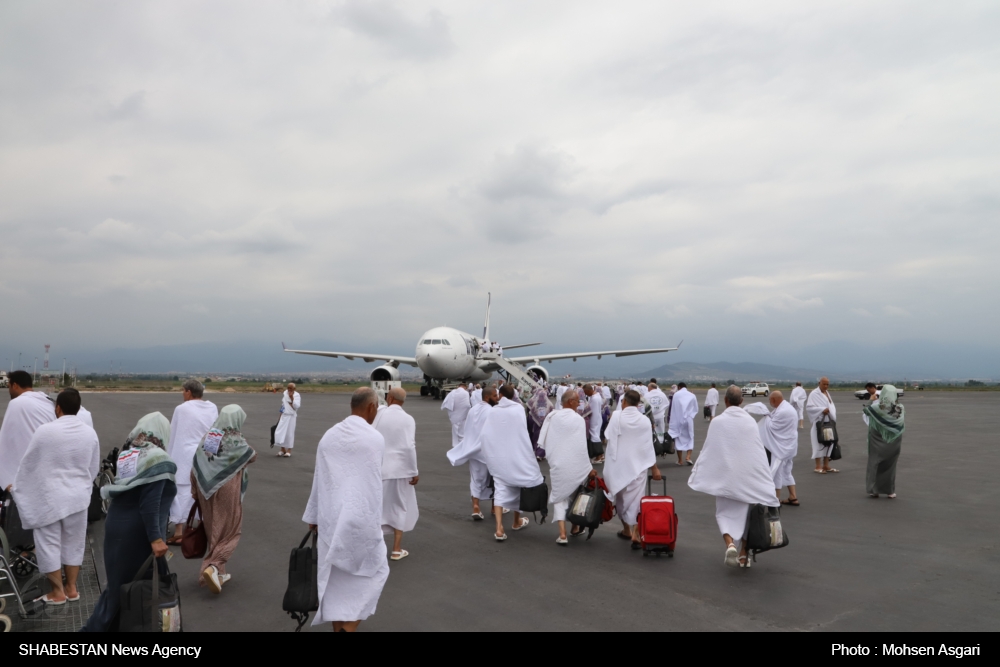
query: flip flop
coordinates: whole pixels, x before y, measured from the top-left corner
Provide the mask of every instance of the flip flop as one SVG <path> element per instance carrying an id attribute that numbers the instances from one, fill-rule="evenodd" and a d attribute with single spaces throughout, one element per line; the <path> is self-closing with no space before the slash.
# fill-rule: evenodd
<path id="1" fill-rule="evenodd" d="M 797 498 L 787 498 L 789 499 L 782 500 L 781 503 L 783 505 L 795 506 L 799 506 L 800 504 Z"/>
<path id="2" fill-rule="evenodd" d="M 530 522 L 527 517 L 522 517 L 518 525 L 512 528 L 512 530 L 517 531 L 521 530 L 527 527 Z"/>
<path id="3" fill-rule="evenodd" d="M 631 542 L 631 550 L 640 550 L 642 547 L 641 543 L 637 542 Z"/>
<path id="4" fill-rule="evenodd" d="M 174 546 L 182 544 L 182 537 L 171 537 L 166 540 L 166 544 L 170 546 Z"/>
<path id="5" fill-rule="evenodd" d="M 471 515 L 474 521 L 483 521 L 485 518 L 482 512 L 476 512 Z"/>
<path id="6" fill-rule="evenodd" d="M 55 606 L 66 605 L 67 599 L 60 601 L 54 601 L 49 598 L 47 593 L 44 595 L 35 599 L 34 602 L 40 602 L 46 605 Z"/>
<path id="7" fill-rule="evenodd" d="M 616 533 L 617 536 L 622 539 L 628 540 L 632 541 L 632 535 L 630 534 L 626 534 L 622 531 Z"/>
<path id="8" fill-rule="evenodd" d="M 839 469 L 831 468 L 827 469 L 825 469 L 824 472 L 829 474 L 830 473 L 838 473 L 840 472 Z"/>
<path id="9" fill-rule="evenodd" d="M 408 551 L 404 550 L 396 551 L 391 552 L 391 557 L 390 555 L 391 560 L 396 561 L 401 560 L 409 555 Z"/>
<path id="10" fill-rule="evenodd" d="M 826 474 L 826 471 L 821 469 L 814 469 L 813 472 L 817 474 Z"/>
<path id="11" fill-rule="evenodd" d="M 79 591 L 75 597 L 71 597 L 67 595 L 67 601 L 72 602 L 79 601 L 81 596 L 80 597 Z"/>
<path id="12" fill-rule="evenodd" d="M 502 536 L 498 536 L 494 533 L 494 537 L 496 541 L 500 542 L 504 541 L 508 539 L 508 535 L 506 533 Z"/>

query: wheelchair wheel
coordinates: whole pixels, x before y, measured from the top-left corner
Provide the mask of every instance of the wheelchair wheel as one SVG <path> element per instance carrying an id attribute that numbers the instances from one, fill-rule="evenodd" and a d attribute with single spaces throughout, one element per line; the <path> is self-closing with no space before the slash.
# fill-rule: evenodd
<path id="1" fill-rule="evenodd" d="M 12 622 L 9 616 L 0 614 L 0 623 L 3 626 L 0 632 L 9 633 L 12 627 Z"/>
<path id="2" fill-rule="evenodd" d="M 5 610 L 6 606 L 6 598 L 4 597 L 0 597 L 0 615 Z"/>
<path id="3" fill-rule="evenodd" d="M 101 472 L 98 478 L 98 488 L 102 488 L 113 483 L 113 477 L 109 471 L 106 470 Z M 101 506 L 103 514 L 106 516 L 109 510 L 111 502 L 110 498 L 106 499 L 102 498 Z"/>
<path id="4" fill-rule="evenodd" d="M 16 558 L 12 564 L 12 569 L 15 576 L 22 578 L 30 576 L 37 568 L 37 558 L 33 552 L 22 552 L 21 556 Z"/>

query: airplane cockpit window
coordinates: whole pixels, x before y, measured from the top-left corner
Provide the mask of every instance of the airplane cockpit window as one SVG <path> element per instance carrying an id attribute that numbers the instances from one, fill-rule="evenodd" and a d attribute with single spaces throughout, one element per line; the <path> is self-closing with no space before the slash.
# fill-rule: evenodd
<path id="1" fill-rule="evenodd" d="M 447 340 L 442 340 L 442 344 L 445 346 L 449 346 L 450 348 L 450 342 Z"/>
<path id="2" fill-rule="evenodd" d="M 427 345 L 432 344 L 432 340 L 430 339 L 424 339 L 422 342 L 423 345 Z"/>
<path id="3" fill-rule="evenodd" d="M 440 345 L 442 341 L 439 339 L 433 339 L 432 341 L 431 339 L 431 344 L 438 345 Z"/>

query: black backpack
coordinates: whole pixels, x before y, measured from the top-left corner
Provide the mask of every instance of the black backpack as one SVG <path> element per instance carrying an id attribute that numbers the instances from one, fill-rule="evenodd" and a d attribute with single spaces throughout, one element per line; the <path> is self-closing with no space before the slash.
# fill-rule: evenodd
<path id="1" fill-rule="evenodd" d="M 294 632 L 299 632 L 308 620 L 310 613 L 317 611 L 319 606 L 317 576 L 318 553 L 316 545 L 317 534 L 311 530 L 305 536 L 298 547 L 292 549 L 289 562 L 288 581 L 288 586 L 284 595 L 282 607 L 298 624 Z M 311 546 L 305 546 L 312 536 Z"/>
<path id="2" fill-rule="evenodd" d="M 781 523 L 779 508 L 766 506 L 759 504 L 753 504 L 749 508 L 746 537 L 746 548 L 756 562 L 756 554 L 762 552 L 783 547 L 789 545 L 789 538 Z"/>
<path id="3" fill-rule="evenodd" d="M 548 498 L 549 492 L 543 477 L 543 482 L 539 485 L 527 488 L 522 488 L 520 492 L 519 511 L 524 512 L 540 512 L 542 517 L 541 522 L 543 525 L 548 513 Z"/>

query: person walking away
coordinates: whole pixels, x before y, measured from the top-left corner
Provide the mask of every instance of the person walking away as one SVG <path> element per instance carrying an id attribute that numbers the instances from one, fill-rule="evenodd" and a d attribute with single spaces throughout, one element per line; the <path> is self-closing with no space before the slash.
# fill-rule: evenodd
<path id="1" fill-rule="evenodd" d="M 688 481 L 689 488 L 716 497 L 716 521 L 726 545 L 725 564 L 729 566 L 751 567 L 743 537 L 746 531 L 750 505 L 759 504 L 775 508 L 780 505 L 773 489 L 774 484 L 758 427 L 753 418 L 740 407 L 743 401 L 741 389 L 732 384 L 725 393 L 726 410 L 710 422 L 705 443 Z"/>
<path id="2" fill-rule="evenodd" d="M 166 453 L 170 431 L 170 423 L 160 412 L 145 415 L 132 430 L 118 459 L 117 473 L 113 483 L 101 488 L 101 497 L 111 501 L 104 523 L 104 561 L 107 583 L 91 615 L 82 630 L 88 632 L 117 632 L 121 586 L 131 581 L 152 552 L 157 557 L 163 557 L 169 549 L 166 543 L 169 510 L 177 489 L 175 481 L 176 465 Z M 167 576 L 166 567 L 157 561 L 161 576 Z"/>
<path id="3" fill-rule="evenodd" d="M 171 420 L 171 427 L 167 453 L 177 466 L 175 478 L 177 489 L 170 511 L 170 521 L 175 524 L 174 535 L 166 541 L 168 545 L 180 545 L 184 525 L 194 501 L 190 479 L 191 470 L 195 454 L 203 438 L 218 417 L 218 409 L 215 404 L 203 399 L 204 387 L 198 380 L 190 379 L 182 384 L 183 394 L 183 402 L 175 408 Z"/>
<path id="4" fill-rule="evenodd" d="M 773 479 L 777 496 L 780 500 L 782 488 L 788 486 L 788 498 L 781 504 L 795 506 L 799 505 L 794 478 L 792 474 L 793 462 L 798 450 L 797 413 L 780 391 L 772 391 L 767 398 L 774 411 L 769 411 L 763 403 L 751 403 L 744 408 L 747 413 L 765 415 L 758 425 L 762 442 L 765 448 L 770 454 L 770 469 Z"/>
<path id="5" fill-rule="evenodd" d="M 294 446 L 294 441 L 297 418 L 297 412 L 301 405 L 301 394 L 296 391 L 295 383 L 289 383 L 282 397 L 281 412 L 275 433 L 275 444 L 281 447 L 276 457 L 291 457 L 291 451 Z"/>
<path id="6" fill-rule="evenodd" d="M 538 446 L 538 439 L 542 425 L 552 408 L 545 391 L 542 387 L 537 387 L 533 393 L 527 404 L 529 415 L 528 423 L 529 437 L 537 460 L 541 460 L 546 458 L 546 451 Z"/>
<path id="7" fill-rule="evenodd" d="M 31 374 L 19 369 L 10 373 L 8 380 L 8 392 L 11 399 L 7 406 L 0 429 L 0 488 L 5 489 L 12 484 L 19 470 L 19 466 L 34 433 L 42 425 L 56 420 L 53 404 L 43 393 L 32 391 L 33 382 Z"/>
<path id="8" fill-rule="evenodd" d="M 714 418 L 719 401 L 719 393 L 715 383 L 711 383 L 709 390 L 707 391 L 704 405 L 709 414 L 706 418 L 710 421 Z"/>
<path id="9" fill-rule="evenodd" d="M 206 586 L 215 594 L 221 593 L 222 587 L 232 576 L 226 572 L 228 562 L 231 558 L 241 538 L 243 500 L 248 484 L 247 466 L 256 460 L 256 453 L 248 444 L 242 433 L 247 414 L 237 405 L 228 405 L 223 408 L 195 454 L 191 474 L 191 481 L 194 497 L 199 505 L 207 539 L 207 549 L 200 568 L 200 586 Z"/>
<path id="10" fill-rule="evenodd" d="M 462 441 L 464 434 L 464 426 L 468 413 L 471 408 L 471 399 L 468 392 L 463 385 L 447 393 L 442 403 L 441 409 L 447 412 L 452 428 L 452 448 L 458 446 Z"/>
<path id="11" fill-rule="evenodd" d="M 666 414 L 669 400 L 665 393 L 653 382 L 649 383 L 646 399 L 652 409 L 652 415 L 655 433 L 658 440 L 663 442 L 666 431 Z"/>
<path id="12" fill-rule="evenodd" d="M 807 394 L 803 387 L 801 382 L 797 382 L 790 395 L 789 401 L 795 409 L 798 415 L 799 425 L 799 429 L 801 430 L 803 426 L 804 410 L 807 400 Z"/>
<path id="13" fill-rule="evenodd" d="M 878 401 L 863 408 L 863 414 L 868 426 L 868 462 L 866 480 L 867 493 L 874 498 L 878 498 L 880 494 L 885 494 L 891 499 L 896 498 L 895 485 L 896 469 L 900 452 L 905 424 L 905 413 L 904 406 L 898 402 L 898 389 L 892 385 L 883 385 Z"/>
<path id="14" fill-rule="evenodd" d="M 815 462 L 814 472 L 819 474 L 838 473 L 839 469 L 830 468 L 830 456 L 832 445 L 823 446 L 819 443 L 816 424 L 826 418 L 835 422 L 837 418 L 836 407 L 828 390 L 829 386 L 829 379 L 824 377 L 819 380 L 819 386 L 810 393 L 806 402 L 805 411 L 810 423 L 810 438 L 812 449 L 812 456 Z"/>
<path id="15" fill-rule="evenodd" d="M 670 409 L 669 433 L 674 440 L 678 459 L 677 466 L 694 465 L 691 458 L 694 444 L 694 420 L 697 415 L 698 407 L 698 401 L 694 394 L 688 390 L 685 383 L 681 382 L 676 385 L 678 389 L 672 397 Z"/>
<path id="16" fill-rule="evenodd" d="M 623 409 L 614 413 L 611 418 L 606 432 L 608 441 L 603 472 L 608 491 L 615 499 L 615 505 L 624 529 L 617 535 L 623 539 L 631 540 L 632 549 L 641 549 L 641 544 L 637 531 L 637 519 L 645 487 L 647 469 L 654 480 L 659 481 L 662 477 L 657 465 L 652 440 L 652 423 L 637 409 L 642 397 L 637 391 L 629 390 L 623 396 Z"/>
<path id="17" fill-rule="evenodd" d="M 464 436 L 461 443 L 447 452 L 446 454 L 453 467 L 468 463 L 470 475 L 470 492 L 473 506 L 472 517 L 474 521 L 481 521 L 485 519 L 480 506 L 481 500 L 492 498 L 489 479 L 490 475 L 481 447 L 481 432 L 490 408 L 498 403 L 499 397 L 495 386 L 489 386 L 483 389 L 482 400 L 469 411 L 464 428 Z"/>
<path id="18" fill-rule="evenodd" d="M 519 509 L 520 489 L 539 486 L 544 481 L 527 435 L 526 416 L 523 407 L 514 401 L 515 389 L 511 384 L 505 384 L 500 390 L 501 397 L 498 404 L 488 412 L 480 436 L 482 452 L 494 481 L 494 495 L 493 510 L 496 523 L 495 538 L 497 542 L 508 539 L 502 524 L 503 508 L 511 510 L 514 514 L 513 531 L 519 531 L 529 524 L 528 517 L 521 517 Z"/>
<path id="19" fill-rule="evenodd" d="M 24 529 L 32 529 L 38 568 L 50 580 L 51 592 L 37 599 L 47 605 L 60 605 L 80 600 L 77 581 L 86 550 L 87 510 L 100 462 L 100 449 L 97 433 L 77 416 L 80 406 L 80 394 L 76 389 L 66 388 L 58 394 L 54 412 L 57 420 L 39 426 L 32 435 L 10 490 L 18 507 Z M 63 568 L 65 568 L 65 588 L 63 582 Z"/>
<path id="20" fill-rule="evenodd" d="M 381 469 L 385 446 L 383 436 L 371 425 L 377 415 L 377 397 L 371 388 L 361 387 L 351 397 L 351 415 L 327 431 L 318 444 L 312 490 L 302 519 L 317 535 L 318 562 L 317 579 L 319 606 L 312 625 L 331 622 L 334 631 L 355 632 L 362 621 L 374 614 L 389 571 L 381 525 L 383 499 Z"/>
<path id="21" fill-rule="evenodd" d="M 383 503 L 381 521 L 383 533 L 393 535 L 393 547 L 390 558 L 395 561 L 405 558 L 410 554 L 401 548 L 401 540 L 404 532 L 412 531 L 419 517 L 415 487 L 419 481 L 415 443 L 415 419 L 403 410 L 407 392 L 399 386 L 389 390 L 387 397 L 387 406 L 379 410 L 372 426 L 383 436 L 385 444 L 381 470 Z"/>
<path id="22" fill-rule="evenodd" d="M 556 541 L 559 545 L 568 545 L 565 522 L 571 496 L 590 477 L 596 475 L 588 456 L 587 437 L 584 421 L 576 411 L 579 397 L 570 391 L 563 395 L 562 409 L 553 411 L 545 418 L 538 441 L 548 454 L 549 471 L 551 479 L 551 488 L 549 500 L 554 506 L 554 520 L 558 523 L 559 535 Z M 572 532 L 573 537 L 584 532 L 577 525 Z"/>

